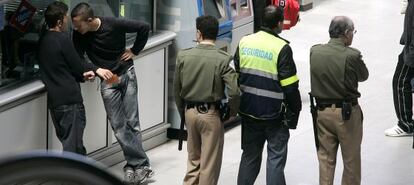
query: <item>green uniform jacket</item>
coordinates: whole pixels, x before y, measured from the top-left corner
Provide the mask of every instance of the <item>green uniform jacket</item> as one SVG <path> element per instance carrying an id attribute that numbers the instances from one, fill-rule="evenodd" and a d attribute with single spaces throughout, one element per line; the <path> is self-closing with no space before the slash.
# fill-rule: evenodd
<path id="1" fill-rule="evenodd" d="M 231 107 L 233 110 L 237 110 L 240 95 L 240 91 L 237 84 L 237 75 L 233 68 L 229 66 L 231 60 L 231 56 L 225 52 L 220 50 L 212 45 L 199 44 L 198 46 L 188 49 L 180 51 L 177 56 L 175 71 L 175 78 L 174 89 L 176 105 L 181 115 L 184 111 L 185 105 L 185 101 L 198 102 L 216 102 L 225 98 L 224 90 L 226 85 Z"/>
<path id="2" fill-rule="evenodd" d="M 367 80 L 369 73 L 362 59 L 362 56 L 360 51 L 354 48 L 348 47 L 338 38 L 333 38 L 326 44 L 322 44 L 316 45 L 311 48 L 310 57 L 311 88 L 311 93 L 318 99 L 331 100 L 345 100 L 343 99 L 355 100 L 361 96 L 358 90 L 358 83 Z"/>

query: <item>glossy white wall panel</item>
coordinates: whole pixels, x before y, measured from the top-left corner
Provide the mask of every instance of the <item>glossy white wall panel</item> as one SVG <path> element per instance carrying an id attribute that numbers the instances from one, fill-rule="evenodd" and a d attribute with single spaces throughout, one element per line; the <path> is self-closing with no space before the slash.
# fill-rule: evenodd
<path id="1" fill-rule="evenodd" d="M 81 85 L 82 90 L 82 94 L 86 113 L 86 126 L 84 136 L 84 143 L 88 153 L 95 151 L 106 146 L 107 144 L 107 117 L 103 102 L 100 91 L 98 88 L 99 84 L 98 79 L 95 79 L 95 82 L 86 82 Z"/>
<path id="2" fill-rule="evenodd" d="M 138 93 L 139 113 L 141 126 L 141 130 L 145 130 L 151 127 L 164 122 L 164 85 L 165 81 L 164 64 L 164 49 L 162 49 L 147 55 L 134 60 L 135 69 L 138 81 Z"/>
<path id="3" fill-rule="evenodd" d="M 46 100 L 47 102 L 46 94 L 45 94 L 37 98 L 29 101 L 0 113 L 0 135 L 2 139 L 0 139 L 0 155 L 9 154 L 32 150 L 46 149 L 47 134 L 45 129 L 47 124 L 46 119 L 47 111 L 47 107 Z"/>

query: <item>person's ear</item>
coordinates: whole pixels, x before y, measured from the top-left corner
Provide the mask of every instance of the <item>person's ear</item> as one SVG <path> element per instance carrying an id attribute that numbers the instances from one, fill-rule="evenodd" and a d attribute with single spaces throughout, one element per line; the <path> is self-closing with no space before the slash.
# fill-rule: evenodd
<path id="1" fill-rule="evenodd" d="M 351 37 L 350 36 L 350 34 L 352 31 L 348 29 L 346 29 L 344 33 L 344 36 L 347 38 Z"/>
<path id="2" fill-rule="evenodd" d="M 63 23 L 63 21 L 62 20 L 58 20 L 56 25 L 59 27 L 62 27 Z"/>
<path id="3" fill-rule="evenodd" d="M 202 40 L 202 36 L 201 31 L 197 29 L 196 34 L 197 40 L 200 41 Z"/>
<path id="4" fill-rule="evenodd" d="M 278 25 L 279 28 L 282 29 L 284 24 L 284 21 L 283 20 L 279 22 Z"/>

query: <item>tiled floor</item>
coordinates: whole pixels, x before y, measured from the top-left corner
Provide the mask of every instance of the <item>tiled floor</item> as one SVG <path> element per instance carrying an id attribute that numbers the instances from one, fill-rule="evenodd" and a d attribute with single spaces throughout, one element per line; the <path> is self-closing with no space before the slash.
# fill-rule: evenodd
<path id="1" fill-rule="evenodd" d="M 384 136 L 384 130 L 396 124 L 396 119 L 393 107 L 391 82 L 398 56 L 402 48 L 398 43 L 402 31 L 403 17 L 400 13 L 400 0 L 325 0 L 316 2 L 318 6 L 306 12 L 301 12 L 301 22 L 291 30 L 284 32 L 282 36 L 291 41 L 295 60 L 297 65 L 303 102 L 303 109 L 300 119 L 298 129 L 291 132 L 287 165 L 285 172 L 288 185 L 318 185 L 318 164 L 314 146 L 312 126 L 307 93 L 310 89 L 309 81 L 309 50 L 312 45 L 319 43 L 324 43 L 329 40 L 328 29 L 331 18 L 336 15 L 345 15 L 354 20 L 355 27 L 358 31 L 354 38 L 353 47 L 358 48 L 362 53 L 370 72 L 369 80 L 359 85 L 362 96 L 360 103 L 364 113 L 364 136 L 362 146 L 362 184 L 369 185 L 414 185 L 414 151 L 412 147 L 413 137 L 392 138 Z M 177 141 L 171 141 L 148 152 L 152 165 L 156 173 L 150 185 L 180 185 L 186 169 L 186 151 L 177 152 Z M 241 154 L 240 143 L 240 125 L 226 132 L 223 161 L 219 185 L 232 185 L 236 184 L 238 168 Z M 340 184 L 342 168 L 339 151 L 335 184 Z M 265 185 L 265 164 L 263 166 L 256 182 L 257 185 Z M 121 177 L 123 163 L 109 169 Z"/>

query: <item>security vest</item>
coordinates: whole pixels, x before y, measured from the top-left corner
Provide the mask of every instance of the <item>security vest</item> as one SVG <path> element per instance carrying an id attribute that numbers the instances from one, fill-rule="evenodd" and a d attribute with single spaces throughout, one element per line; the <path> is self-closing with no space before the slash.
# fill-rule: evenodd
<path id="1" fill-rule="evenodd" d="M 239 112 L 245 116 L 260 120 L 270 120 L 279 118 L 284 97 L 281 83 L 278 78 L 278 57 L 280 52 L 287 42 L 281 39 L 263 31 L 256 32 L 257 33 L 243 37 L 239 43 L 240 71 L 239 82 L 242 93 Z"/>

